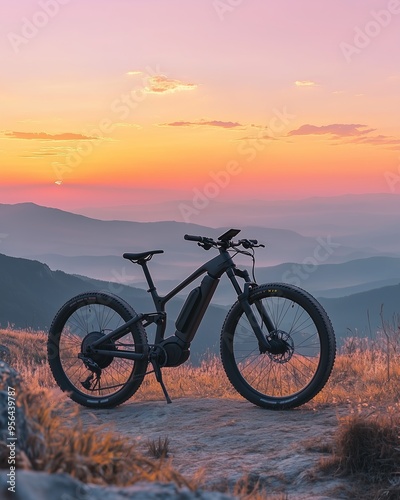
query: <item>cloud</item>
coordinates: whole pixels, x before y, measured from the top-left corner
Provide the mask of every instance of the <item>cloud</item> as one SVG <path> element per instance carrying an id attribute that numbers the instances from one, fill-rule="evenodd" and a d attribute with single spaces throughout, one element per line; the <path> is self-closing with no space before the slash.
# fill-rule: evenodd
<path id="1" fill-rule="evenodd" d="M 20 154 L 19 157 L 26 158 L 41 158 L 51 156 L 64 157 L 71 153 L 71 152 L 77 150 L 73 147 L 55 146 L 51 146 L 49 147 L 42 147 L 35 151 L 25 151 Z"/>
<path id="2" fill-rule="evenodd" d="M 390 136 L 380 135 L 375 136 L 365 136 L 352 138 L 347 142 L 358 144 L 384 145 L 400 146 L 400 140 Z"/>
<path id="3" fill-rule="evenodd" d="M 200 120 L 192 122 L 186 121 L 179 121 L 163 124 L 160 126 L 180 127 L 203 126 L 219 127 L 227 129 L 240 128 L 245 127 L 238 122 L 225 121 L 215 120 Z"/>
<path id="4" fill-rule="evenodd" d="M 53 134 L 49 134 L 42 132 L 37 133 L 35 132 L 21 132 L 14 131 L 10 132 L 5 132 L 5 136 L 8 138 L 22 139 L 29 140 L 47 140 L 51 141 L 88 140 L 97 140 L 97 137 L 92 137 L 81 134 L 71 133 Z"/>
<path id="5" fill-rule="evenodd" d="M 282 139 L 271 135 L 265 134 L 266 135 L 252 136 L 248 136 L 236 139 L 238 140 L 236 141 L 245 141 L 258 140 L 256 141 L 262 140 L 266 141 L 264 140 L 278 141 Z"/>
<path id="6" fill-rule="evenodd" d="M 144 90 L 148 93 L 153 93 L 157 94 L 170 93 L 186 90 L 192 90 L 196 89 L 199 85 L 192 83 L 185 83 L 181 81 L 174 79 L 170 79 L 165 76 L 161 75 L 157 75 L 148 78 L 148 84 Z"/>
<path id="7" fill-rule="evenodd" d="M 57 156 L 60 154 L 53 152 L 45 152 L 37 151 L 39 152 L 34 152 L 27 154 L 23 154 L 19 155 L 19 157 L 24 158 L 41 158 L 47 156 Z"/>
<path id="8" fill-rule="evenodd" d="M 316 82 L 308 80 L 298 80 L 296 81 L 295 82 L 295 86 L 300 87 L 311 87 L 318 86 L 318 84 Z"/>
<path id="9" fill-rule="evenodd" d="M 400 140 L 394 137 L 380 134 L 378 135 L 370 135 L 377 130 L 372 128 L 367 128 L 367 125 L 357 124 L 332 124 L 321 126 L 306 124 L 296 129 L 289 132 L 288 136 L 322 135 L 328 135 L 331 141 L 335 141 L 339 140 L 341 141 L 334 144 L 359 144 L 381 146 L 393 146 L 396 150 L 400 145 Z"/>
<path id="10" fill-rule="evenodd" d="M 338 137 L 347 137 L 357 135 L 361 135 L 366 134 L 375 130 L 376 129 L 370 129 L 362 130 L 368 126 L 360 124 L 332 124 L 321 126 L 317 126 L 309 124 L 305 124 L 297 129 L 291 131 L 287 134 L 288 136 L 311 135 L 323 135 L 328 134 L 333 135 L 337 138 Z"/>

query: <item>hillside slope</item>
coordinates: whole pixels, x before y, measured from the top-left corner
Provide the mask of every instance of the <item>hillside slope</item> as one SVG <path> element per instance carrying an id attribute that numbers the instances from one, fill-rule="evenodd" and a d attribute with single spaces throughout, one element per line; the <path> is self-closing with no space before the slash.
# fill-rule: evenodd
<path id="1" fill-rule="evenodd" d="M 112 283 L 69 275 L 61 271 L 51 271 L 48 266 L 39 262 L 25 259 L 10 257 L 0 254 L 0 289 L 1 293 L 0 310 L 0 327 L 28 328 L 44 330 L 48 329 L 54 316 L 62 305 L 73 296 L 83 292 L 101 290 L 118 295 L 129 303 L 135 310 L 145 312 L 155 311 L 149 295 L 143 290 L 116 283 Z M 216 353 L 219 346 L 219 334 L 226 312 L 226 308 L 210 305 L 192 345 L 192 361 L 198 361 L 199 356 L 209 349 Z M 171 318 L 168 324 L 167 335 L 171 335 L 175 331 L 174 322 L 183 303 L 182 299 L 177 298 L 168 303 L 167 312 Z M 149 336 L 151 342 L 152 329 Z"/>
<path id="2" fill-rule="evenodd" d="M 400 284 L 396 285 L 383 287 L 345 297 L 330 299 L 319 299 L 331 318 L 335 329 L 336 336 L 340 339 L 355 333 L 361 336 L 366 336 L 375 335 L 376 331 L 383 325 L 380 316 L 382 304 L 383 306 L 383 317 L 385 321 L 394 324 L 395 328 L 398 328 L 400 316 Z"/>

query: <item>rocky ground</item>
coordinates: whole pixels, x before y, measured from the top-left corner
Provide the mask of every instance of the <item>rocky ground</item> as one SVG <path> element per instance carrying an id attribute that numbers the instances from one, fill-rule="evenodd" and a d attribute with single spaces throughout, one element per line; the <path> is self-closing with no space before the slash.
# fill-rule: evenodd
<path id="1" fill-rule="evenodd" d="M 82 407 L 80 413 L 85 428 L 99 426 L 99 433 L 105 428 L 121 434 L 128 439 L 137 443 L 138 451 L 148 455 L 150 442 L 168 439 L 168 458 L 174 468 L 188 478 L 200 475 L 204 488 L 222 491 L 230 489 L 245 477 L 250 485 L 257 483 L 274 498 L 279 498 L 282 493 L 289 499 L 329 499 L 354 498 L 354 487 L 349 480 L 322 471 L 319 465 L 322 457 L 330 457 L 330 444 L 337 427 L 340 416 L 348 414 L 348 408 L 331 406 L 315 409 L 309 406 L 289 411 L 270 411 L 255 406 L 244 400 L 220 398 L 187 398 L 175 399 L 171 405 L 164 400 L 152 401 L 137 401 L 133 399 L 115 409 L 94 411 Z M 82 500 L 106 498 L 119 499 L 183 499 L 221 500 L 229 497 L 219 493 L 203 492 L 190 492 L 172 485 L 138 484 L 129 488 L 104 488 L 79 483 L 67 475 L 57 474 L 50 475 L 42 473 L 19 470 L 16 477 L 16 493 L 8 491 L 6 469 L 0 477 L 0 498 L 13 498 L 17 500 L 54 499 L 54 491 L 59 491 L 63 500 L 71 498 Z M 7 392 L 0 388 L 0 440 L 7 442 Z M 15 387 L 19 380 L 16 372 L 5 363 L 0 361 L 0 376 L 3 387 Z M 19 432 L 18 444 L 23 447 L 29 426 L 19 408 L 16 421 Z"/>
<path id="2" fill-rule="evenodd" d="M 148 452 L 148 441 L 169 438 L 169 456 L 174 467 L 187 477 L 201 470 L 207 487 L 222 487 L 227 484 L 231 486 L 246 475 L 250 476 L 251 481 L 258 481 L 271 493 L 285 492 L 292 499 L 328 499 L 349 498 L 349 481 L 322 472 L 317 468 L 321 458 L 330 456 L 328 447 L 337 426 L 339 414 L 348 414 L 346 408 L 302 409 L 275 412 L 259 408 L 243 400 L 182 398 L 174 400 L 172 404 L 167 404 L 163 401 L 131 401 L 115 409 L 92 411 L 83 408 L 82 416 L 86 425 L 106 424 L 110 428 L 137 442 L 143 453 Z"/>

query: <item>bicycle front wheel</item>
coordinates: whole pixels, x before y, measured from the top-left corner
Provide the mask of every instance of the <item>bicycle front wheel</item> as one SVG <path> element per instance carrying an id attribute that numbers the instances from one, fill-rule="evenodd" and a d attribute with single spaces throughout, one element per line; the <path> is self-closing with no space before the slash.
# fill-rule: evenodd
<path id="1" fill-rule="evenodd" d="M 251 325 L 239 302 L 235 303 L 228 314 L 222 330 L 220 347 L 222 360 L 225 371 L 231 383 L 242 396 L 256 405 L 270 409 L 279 410 L 300 406 L 310 400 L 323 388 L 329 377 L 333 366 L 336 352 L 334 332 L 330 320 L 321 305 L 309 294 L 300 288 L 286 284 L 275 283 L 258 286 L 250 291 L 249 302 L 259 325 L 267 339 L 277 339 L 283 347 L 280 352 L 274 354 L 265 350 L 260 345 Z M 265 327 L 269 322 L 269 330 Z"/>
<path id="2" fill-rule="evenodd" d="M 148 359 L 138 361 L 105 354 L 95 354 L 88 360 L 97 370 L 91 370 L 80 356 L 86 346 L 122 325 L 135 316 L 134 310 L 123 300 L 115 296 L 100 292 L 80 294 L 68 301 L 57 313 L 50 328 L 47 343 L 49 365 L 57 383 L 62 390 L 68 392 L 71 399 L 82 405 L 93 408 L 111 408 L 123 403 L 137 391 L 145 375 Z M 142 323 L 135 323 L 125 336 L 116 341 L 109 341 L 108 350 L 115 351 L 121 350 L 142 353 L 147 352 L 147 338 Z"/>

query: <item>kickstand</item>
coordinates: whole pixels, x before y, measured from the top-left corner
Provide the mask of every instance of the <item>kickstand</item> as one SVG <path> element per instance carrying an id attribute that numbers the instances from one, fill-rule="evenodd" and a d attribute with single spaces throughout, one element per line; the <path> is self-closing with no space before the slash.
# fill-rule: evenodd
<path id="1" fill-rule="evenodd" d="M 169 396 L 166 388 L 163 381 L 162 376 L 161 369 L 159 365 L 158 364 L 156 359 L 152 359 L 151 362 L 154 369 L 154 374 L 155 372 L 156 379 L 159 383 L 160 384 L 167 402 L 168 404 L 172 403 L 172 402 Z"/>

